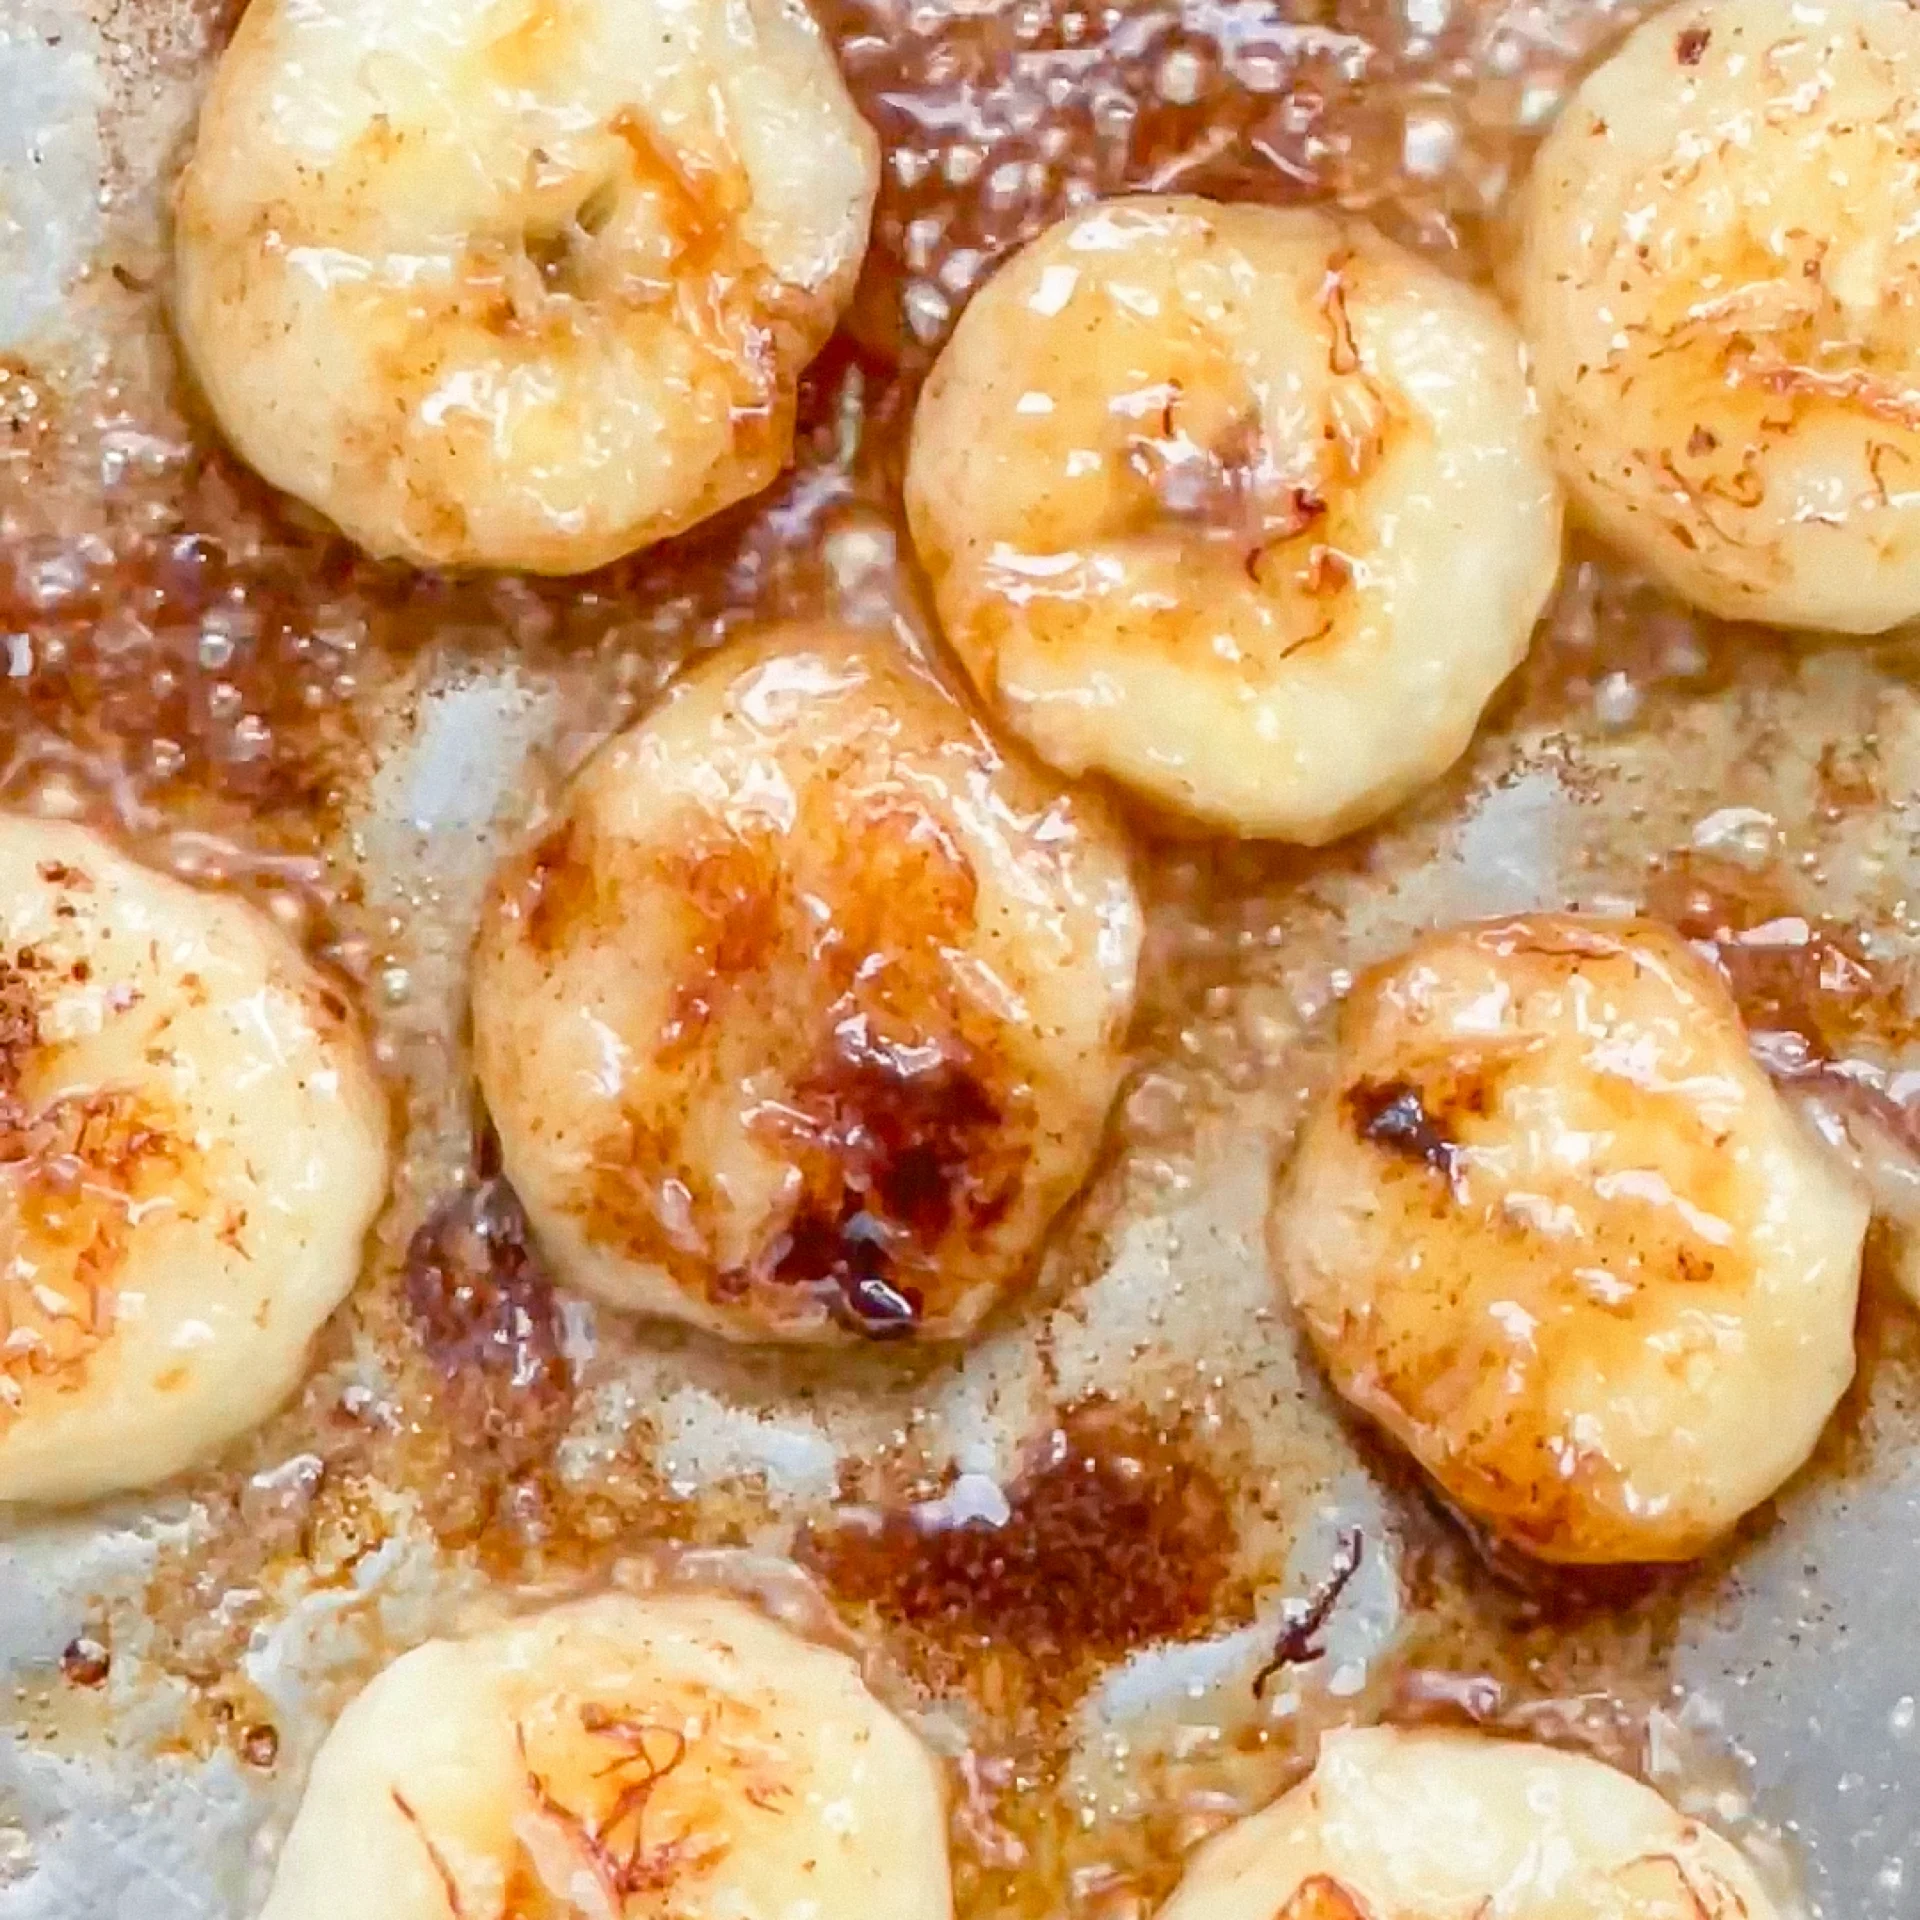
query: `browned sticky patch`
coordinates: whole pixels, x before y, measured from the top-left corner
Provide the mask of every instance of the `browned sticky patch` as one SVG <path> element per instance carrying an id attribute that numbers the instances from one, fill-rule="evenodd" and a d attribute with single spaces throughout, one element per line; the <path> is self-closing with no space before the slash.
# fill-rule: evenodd
<path id="1" fill-rule="evenodd" d="M 24 947 L 0 961 L 0 1183 L 13 1231 L 36 1252 L 29 1274 L 0 1280 L 0 1428 L 21 1412 L 36 1392 L 68 1389 L 81 1377 L 89 1358 L 111 1337 L 117 1288 L 136 1202 L 160 1183 L 177 1184 L 186 1172 L 185 1148 L 150 1105 L 123 1091 L 108 1089 L 37 1104 L 28 1076 L 40 1048 L 37 980 L 50 963 Z"/>
<path id="2" fill-rule="evenodd" d="M 530 1246 L 524 1214 L 504 1181 L 491 1177 L 444 1200 L 416 1232 L 408 1247 L 401 1290 L 402 1308 L 423 1360 L 435 1431 L 456 1438 L 463 1470 L 445 1485 L 461 1497 L 432 1504 L 433 1519 L 442 1535 L 468 1539 L 485 1529 L 513 1488 L 542 1471 L 572 1409 L 572 1370 L 561 1350 L 560 1313 L 549 1277 Z"/>
<path id="3" fill-rule="evenodd" d="M 1710 44 L 1711 30 L 1703 26 L 1693 25 L 1683 29 L 1677 34 L 1675 42 L 1675 56 L 1681 66 L 1692 67 L 1698 65 Z"/>
<path id="4" fill-rule="evenodd" d="M 542 80 L 565 35 L 568 0 L 509 0 L 513 15 L 484 46 L 485 59 L 496 75 L 515 86 L 528 86 Z"/>
<path id="5" fill-rule="evenodd" d="M 1316 1874 L 1303 1881 L 1274 1916 L 1274 1920 L 1374 1920 L 1371 1912 L 1346 1885 L 1329 1875 Z"/>
<path id="6" fill-rule="evenodd" d="M 1817 914 L 1805 914 L 1778 883 L 1728 862 L 1695 855 L 1675 856 L 1655 870 L 1648 887 L 1648 910 L 1677 928 L 1724 978 L 1751 1032 L 1795 1036 L 1811 1056 L 1825 1062 L 1841 1058 L 1877 1031 L 1903 1032 L 1908 1023 L 1901 1009 L 1903 981 L 1883 977 L 1852 929 Z"/>
<path id="7" fill-rule="evenodd" d="M 1152 1428 L 1138 1415 L 1095 1402 L 1072 1411 L 1035 1447 L 1021 1476 L 1007 1492 L 1008 1519 L 928 1527 L 910 1509 L 887 1512 L 876 1525 L 849 1524 L 806 1534 L 799 1551 L 840 1599 L 868 1606 L 908 1633 L 922 1663 L 941 1673 L 983 1652 L 1027 1665 L 1037 1691 L 1064 1700 L 1080 1691 L 1097 1665 L 1147 1642 L 1190 1634 L 1213 1618 L 1228 1573 L 1234 1529 L 1227 1502 L 1208 1467 L 1175 1437 Z"/>
<path id="8" fill-rule="evenodd" d="M 1517 1190 L 1498 1153 L 1526 1123 L 1511 1112 L 1536 1074 L 1555 1071 L 1546 1036 L 1523 1023 L 1489 1034 L 1444 1029 L 1448 1008 L 1496 977 L 1518 1008 L 1535 994 L 1562 994 L 1576 973 L 1595 985 L 1652 964 L 1670 972 L 1690 998 L 1691 1017 L 1738 1043 L 1733 1017 L 1699 961 L 1671 934 L 1644 922 L 1629 934 L 1556 915 L 1438 935 L 1362 980 L 1346 1005 L 1348 1044 L 1360 1074 L 1341 1094 L 1337 1129 L 1318 1125 L 1304 1150 L 1310 1162 L 1337 1155 L 1343 1180 L 1371 1182 L 1388 1213 L 1350 1259 L 1387 1263 L 1378 1277 L 1356 1265 L 1344 1276 L 1368 1301 L 1364 1313 L 1307 1267 L 1293 1277 L 1313 1334 L 1351 1398 L 1414 1448 L 1458 1503 L 1512 1541 L 1553 1558 L 1665 1557 L 1695 1549 L 1683 1512 L 1667 1532 L 1637 1516 L 1630 1478 L 1572 1422 L 1560 1381 L 1568 1365 L 1654 1366 L 1646 1333 L 1668 1321 L 1674 1280 L 1737 1300 L 1750 1276 L 1738 1239 L 1756 1201 L 1710 1119 L 1690 1100 L 1606 1071 L 1581 1076 L 1582 1128 L 1659 1127 L 1665 1175 L 1702 1212 L 1733 1224 L 1730 1248 L 1624 1183 L 1600 1195 L 1586 1166 L 1566 1174 L 1548 1159 L 1531 1164 Z M 1439 981 L 1440 1011 L 1405 1002 L 1399 991 L 1411 968 Z M 1417 1260 L 1396 1250 L 1395 1239 L 1425 1248 Z M 1428 1223 L 1445 1211 L 1446 1233 L 1432 1239 Z M 1363 1070 L 1377 1061 L 1395 1070 L 1376 1079 Z"/>
<path id="9" fill-rule="evenodd" d="M 565 1783 L 541 1770 L 523 1722 L 513 1727 L 524 1784 L 525 1813 L 514 1825 L 512 1852 L 504 1864 L 501 1920 L 563 1920 L 579 1910 L 572 1899 L 555 1892 L 529 1841 L 526 1821 L 539 1822 L 570 1858 L 576 1872 L 592 1879 L 605 1912 L 626 1915 L 665 1899 L 673 1904 L 728 1851 L 729 1843 L 709 1819 L 677 1822 L 680 1830 L 657 1838 L 648 1826 L 649 1807 L 657 1791 L 681 1768 L 699 1731 L 651 1721 L 627 1708 L 588 1700 L 577 1709 L 580 1729 L 604 1747 L 602 1761 L 581 1778 L 570 1754 Z M 464 1920 L 452 1878 L 412 1810 L 402 1805 L 434 1861 L 456 1920 Z M 768 1779 L 749 1777 L 740 1783 L 747 1797 L 763 1807 L 777 1804 L 780 1789 Z M 733 1755 L 734 1763 L 753 1773 L 753 1761 Z"/>
<path id="10" fill-rule="evenodd" d="M 1000 1023 L 956 989 L 938 949 L 969 939 L 979 886 L 967 856 L 936 817 L 897 795 L 846 821 L 846 796 L 823 780 L 790 835 L 696 819 L 670 853 L 651 855 L 634 880 L 679 914 L 683 931 L 663 1029 L 649 1037 L 653 1083 L 666 1074 L 672 1090 L 631 1102 L 594 1154 L 579 1210 L 598 1238 L 714 1294 L 776 1317 L 819 1303 L 853 1329 L 876 1337 L 910 1330 L 972 1283 L 978 1247 L 1020 1200 L 1034 1108 Z M 780 1091 L 745 1117 L 750 1136 L 799 1176 L 791 1202 L 742 1260 L 716 1263 L 726 1203 L 680 1143 L 691 1106 L 738 1099 L 738 1076 L 774 1070 Z M 794 864 L 793 846 L 832 849 L 821 869 Z M 671 1231 L 661 1216 L 663 1193 L 680 1195 L 685 1218 Z M 728 1032 L 752 1034 L 752 1057 L 733 1058 Z M 817 901 L 833 903 L 832 925 L 822 925 Z"/>

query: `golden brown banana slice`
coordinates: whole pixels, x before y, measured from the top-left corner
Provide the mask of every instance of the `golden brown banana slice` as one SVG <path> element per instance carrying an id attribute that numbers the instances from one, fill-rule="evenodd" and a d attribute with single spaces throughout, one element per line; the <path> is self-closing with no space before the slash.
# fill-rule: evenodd
<path id="1" fill-rule="evenodd" d="M 1124 849 L 1097 804 L 1068 795 L 992 743 L 950 696 L 884 644 L 820 630 L 792 630 L 723 654 L 683 676 L 652 713 L 587 765 L 557 819 L 496 884 L 477 950 L 473 1012 L 479 1072 L 509 1174 L 560 1273 L 616 1305 L 685 1320 L 742 1340 L 962 1333 L 1030 1273 L 1046 1226 L 1087 1175 L 1120 1074 L 1141 931 Z"/>
<path id="2" fill-rule="evenodd" d="M 878 177 L 877 143 L 854 109 L 824 38 L 800 0 L 327 0 L 253 0 L 217 69 L 177 198 L 178 323 L 188 359 L 228 437 L 265 478 L 320 510 L 369 551 L 419 563 L 579 571 L 676 532 L 773 481 L 790 455 L 797 377 L 831 332 L 859 269 Z"/>
<path id="3" fill-rule="evenodd" d="M 1310 1120 L 1275 1211 L 1274 1252 L 1297 1308 L 1341 1391 L 1403 1443 L 1458 1507 L 1511 1543 L 1550 1561 L 1664 1561 L 1697 1555 L 1805 1461 L 1853 1370 L 1853 1322 L 1868 1201 L 1753 1064 L 1735 1005 L 1720 978 L 1673 931 L 1648 922 L 1542 915 L 1435 934 L 1359 981 L 1346 1007 L 1336 1082 Z"/>
<path id="4" fill-rule="evenodd" d="M 1273 1806 L 1231 1828 L 1204 1846 L 1159 1920 L 1776 1920 L 1776 1911 L 1736 1848 L 1627 1775 L 1582 1755 L 1461 1731 L 1370 1729 L 1329 1734 L 1312 1775 Z"/>
<path id="5" fill-rule="evenodd" d="M 1111 201 L 1069 217 L 1016 256 L 972 301 L 926 385 L 914 422 L 905 504 L 945 632 L 985 697 L 1056 767 L 1109 774 L 1163 808 L 1230 832 L 1319 843 L 1374 819 L 1447 769 L 1465 749 L 1487 700 L 1522 657 L 1560 564 L 1560 499 L 1513 327 L 1492 303 L 1359 224 L 1318 213 L 1167 198 Z"/>
<path id="6" fill-rule="evenodd" d="M 0 1500 L 70 1501 L 162 1480 L 262 1419 L 299 1379 L 314 1331 L 351 1288 L 386 1178 L 386 1106 L 346 1004 L 260 912 L 241 901 L 196 890 L 129 861 L 92 833 L 70 824 L 0 815 L 0 1418 Z"/>
<path id="7" fill-rule="evenodd" d="M 1528 188 L 1519 283 L 1523 318 L 1559 464 L 1579 504 L 1600 529 L 1689 600 L 1724 617 L 1847 632 L 1874 633 L 1920 614 L 1920 224 L 1920 158 L 1908 131 L 1920 114 L 1920 18 L 1904 0 L 1706 0 L 1657 14 L 1578 90 L 1540 152 Z"/>
<path id="8" fill-rule="evenodd" d="M 391 1920 L 679 1920 L 947 1920 L 951 1912 L 943 1796 L 934 1763 L 912 1734 L 867 1691 L 852 1660 L 808 1643 L 728 1599 L 610 1595 L 561 1606 L 468 1639 L 430 1642 L 397 1659 L 348 1706 L 318 1754 L 260 1920 L 332 1920 L 347 1913 Z"/>

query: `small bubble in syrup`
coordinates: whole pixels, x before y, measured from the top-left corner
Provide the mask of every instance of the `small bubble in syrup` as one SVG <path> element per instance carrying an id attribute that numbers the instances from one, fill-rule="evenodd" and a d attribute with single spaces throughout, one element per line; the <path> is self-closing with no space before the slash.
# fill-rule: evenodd
<path id="1" fill-rule="evenodd" d="M 907 320 L 916 338 L 927 344 L 937 341 L 945 331 L 951 315 L 951 303 L 937 287 L 925 281 L 917 281 L 908 288 L 903 300 Z"/>
<path id="2" fill-rule="evenodd" d="M 1916 1701 L 1914 1695 L 1901 1695 L 1889 1713 L 1889 1727 L 1895 1735 L 1904 1738 L 1913 1732 L 1916 1722 Z"/>
<path id="3" fill-rule="evenodd" d="M 1536 83 L 1528 86 L 1523 91 L 1517 113 L 1517 121 L 1521 128 L 1531 130 L 1543 127 L 1557 114 L 1565 96 L 1565 89 L 1558 84 Z"/>
<path id="4" fill-rule="evenodd" d="M 1459 129 L 1449 117 L 1435 114 L 1416 114 L 1409 116 L 1403 134 L 1402 151 L 1403 163 L 1409 173 L 1422 178 L 1435 178 L 1444 173 L 1456 154 L 1459 144 Z"/>
<path id="5" fill-rule="evenodd" d="M 1155 76 L 1155 92 L 1170 105 L 1185 106 L 1194 104 L 1200 97 L 1204 83 L 1203 65 L 1199 57 L 1189 49 L 1179 48 L 1170 51 L 1162 60 Z"/>
<path id="6" fill-rule="evenodd" d="M 410 973 L 405 966 L 391 965 L 382 969 L 379 978 L 382 997 L 387 1005 L 396 1007 L 405 1003 L 409 997 L 412 985 Z"/>
<path id="7" fill-rule="evenodd" d="M 1606 728 L 1620 728 L 1630 725 L 1639 715 L 1643 702 L 1642 692 L 1625 672 L 1613 671 L 1603 677 L 1594 694 L 1595 718 Z"/>
<path id="8" fill-rule="evenodd" d="M 912 220 L 905 229 L 903 249 L 906 264 L 916 272 L 923 272 L 930 266 L 944 235 L 944 221 L 935 216 L 925 215 Z"/>
<path id="9" fill-rule="evenodd" d="M 1249 92 L 1261 94 L 1278 92 L 1285 82 L 1288 70 L 1279 58 L 1269 53 L 1253 52 L 1240 55 L 1231 64 L 1232 77 Z"/>

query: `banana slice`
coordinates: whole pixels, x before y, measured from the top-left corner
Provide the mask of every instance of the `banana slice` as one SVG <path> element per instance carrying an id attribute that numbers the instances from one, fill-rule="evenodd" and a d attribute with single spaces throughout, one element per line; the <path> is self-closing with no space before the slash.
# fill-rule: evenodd
<path id="1" fill-rule="evenodd" d="M 1493 305 L 1361 226 L 1314 213 L 1169 198 L 1110 202 L 1069 218 L 1016 256 L 971 303 L 929 379 L 914 421 L 905 495 L 911 528 L 946 634 L 984 694 L 1048 761 L 1070 773 L 1102 771 L 1173 812 L 1231 831 L 1318 843 L 1370 821 L 1443 772 L 1465 749 L 1485 703 L 1522 657 L 1560 562 L 1560 501 L 1513 330 Z"/>
<path id="2" fill-rule="evenodd" d="M 1852 1373 L 1854 1313 L 1868 1202 L 1752 1063 L 1736 1008 L 1720 978 L 1671 930 L 1649 923 L 1546 915 L 1434 934 L 1360 981 L 1346 1007 L 1337 1081 L 1310 1121 L 1274 1214 L 1274 1254 L 1308 1330 L 1341 1391 L 1403 1443 L 1456 1505 L 1513 1544 L 1554 1562 L 1666 1561 L 1695 1556 L 1802 1465 Z"/>
<path id="3" fill-rule="evenodd" d="M 682 678 L 653 713 L 588 764 L 555 824 L 496 883 L 475 955 L 474 1022 L 479 1074 L 510 1177 L 559 1272 L 616 1305 L 687 1321 L 739 1339 L 962 1334 L 1031 1270 L 1041 1235 L 1087 1174 L 1119 1079 L 1142 930 L 1124 849 L 1097 804 L 1070 797 L 995 746 L 946 693 L 886 647 L 829 631 L 792 630 L 723 654 Z"/>
<path id="4" fill-rule="evenodd" d="M 0 1500 L 72 1501 L 161 1481 L 262 1419 L 298 1382 L 312 1335 L 351 1287 L 385 1183 L 386 1107 L 344 1002 L 260 913 L 242 902 L 197 891 L 136 865 L 78 826 L 0 815 L 0 1386 Z"/>
<path id="5" fill-rule="evenodd" d="M 1329 1734 L 1312 1775 L 1273 1806 L 1225 1831 L 1203 1847 L 1159 1920 L 1778 1920 L 1777 1912 L 1741 1855 L 1725 1839 L 1675 1810 L 1651 1789 L 1593 1758 L 1467 1732 L 1376 1728 Z"/>
<path id="6" fill-rule="evenodd" d="M 1528 193 L 1520 274 L 1522 311 L 1558 460 L 1579 504 L 1599 529 L 1686 598 L 1723 617 L 1848 632 L 1873 633 L 1920 614 L 1920 222 L 1920 155 L 1908 133 L 1920 114 L 1920 17 L 1905 0 L 1712 0 L 1660 13 L 1579 89 L 1538 156 Z"/>
<path id="7" fill-rule="evenodd" d="M 580 571 L 680 530 L 773 481 L 791 452 L 797 376 L 831 331 L 860 267 L 878 175 L 877 142 L 854 110 L 826 44 L 800 0 L 374 0 L 253 0 L 217 70 L 177 198 L 177 322 L 193 370 L 233 445 L 270 481 L 322 511 L 369 551 L 428 564 Z"/>
<path id="8" fill-rule="evenodd" d="M 614 1595 L 563 1605 L 468 1640 L 428 1642 L 388 1666 L 344 1712 L 318 1754 L 260 1920 L 333 1920 L 344 1914 L 391 1920 L 633 1920 L 948 1920 L 951 1910 L 943 1795 L 934 1763 L 912 1734 L 867 1692 L 851 1659 L 809 1644 L 731 1600 Z"/>

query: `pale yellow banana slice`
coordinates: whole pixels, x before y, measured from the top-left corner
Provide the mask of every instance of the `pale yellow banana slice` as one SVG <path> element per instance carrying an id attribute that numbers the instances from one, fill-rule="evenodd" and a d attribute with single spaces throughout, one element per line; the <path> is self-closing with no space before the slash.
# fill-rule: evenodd
<path id="1" fill-rule="evenodd" d="M 1523 655 L 1560 563 L 1560 500 L 1513 328 L 1493 304 L 1360 225 L 1321 214 L 1170 198 L 1113 201 L 1072 216 L 1013 258 L 971 303 L 927 383 L 914 423 L 905 502 L 946 634 L 985 696 L 1056 767 L 1109 774 L 1163 808 L 1227 831 L 1319 843 L 1377 817 L 1449 767 L 1465 749 L 1484 705 Z"/>
<path id="2" fill-rule="evenodd" d="M 1593 1758 L 1469 1732 L 1375 1728 L 1329 1734 L 1312 1775 L 1274 1805 L 1205 1845 L 1158 1920 L 1777 1920 L 1776 1909 L 1735 1847 L 1640 1783 Z"/>
<path id="3" fill-rule="evenodd" d="M 1692 602 L 1729 618 L 1870 634 L 1920 614 L 1920 158 L 1920 16 L 1903 0 L 1705 0 L 1656 15 L 1580 88 L 1540 151 L 1528 191 L 1519 282 L 1524 321 L 1558 460 L 1581 508 L 1603 532 Z"/>
<path id="4" fill-rule="evenodd" d="M 352 1286 L 386 1179 L 387 1109 L 345 1001 L 258 910 L 151 872 L 76 825 L 0 815 L 0 1500 L 70 1501 L 160 1481 L 262 1419 L 298 1382 L 314 1332 Z"/>
<path id="5" fill-rule="evenodd" d="M 1456 1506 L 1516 1546 L 1556 1562 L 1665 1561 L 1696 1555 L 1803 1464 L 1852 1373 L 1854 1316 L 1868 1199 L 1757 1069 L 1726 985 L 1674 932 L 1651 923 L 1543 915 L 1435 934 L 1359 981 L 1345 1010 L 1337 1079 L 1309 1123 L 1274 1214 L 1274 1254 L 1302 1318 L 1340 1390 L 1407 1446 Z"/>
<path id="6" fill-rule="evenodd" d="M 948 1920 L 951 1910 L 943 1793 L 935 1765 L 914 1736 L 867 1691 L 852 1660 L 804 1641 L 729 1599 L 608 1595 L 555 1608 L 464 1640 L 430 1642 L 397 1660 L 348 1706 L 318 1754 L 260 1920 L 683 1920 Z"/>
<path id="7" fill-rule="evenodd" d="M 1088 1173 L 1121 1072 L 1142 926 L 1123 847 L 1096 801 L 1072 797 L 990 740 L 951 697 L 885 642 L 813 629 L 779 632 L 700 665 L 584 769 L 557 818 L 496 883 L 477 946 L 473 1009 L 479 1075 L 510 1177 L 560 1274 L 618 1306 L 682 1319 L 739 1339 L 961 1334 L 1031 1273 L 1042 1234 Z"/>
<path id="8" fill-rule="evenodd" d="M 860 266 L 878 174 L 877 143 L 854 109 L 824 39 L 800 0 L 274 0 L 253 0 L 216 72 L 177 198 L 178 322 L 191 366 L 233 444 L 268 480 L 321 510 L 370 551 L 419 563 L 577 571 L 673 533 L 770 483 L 790 455 L 798 373 L 828 337 Z"/>

